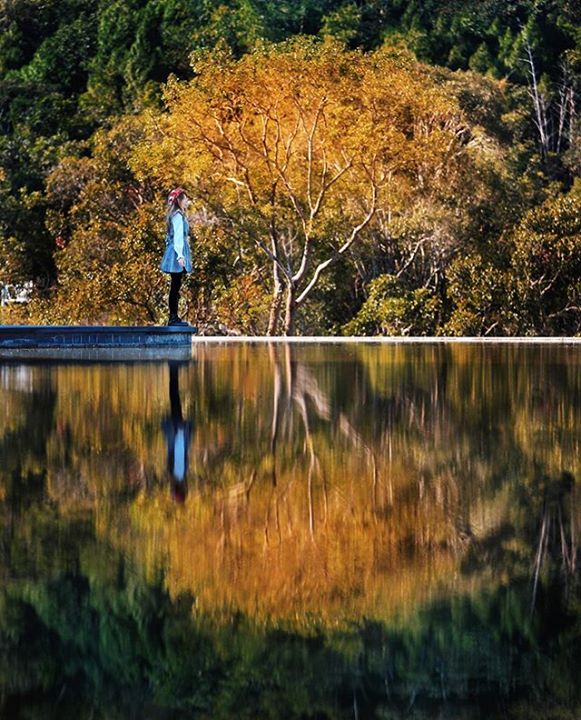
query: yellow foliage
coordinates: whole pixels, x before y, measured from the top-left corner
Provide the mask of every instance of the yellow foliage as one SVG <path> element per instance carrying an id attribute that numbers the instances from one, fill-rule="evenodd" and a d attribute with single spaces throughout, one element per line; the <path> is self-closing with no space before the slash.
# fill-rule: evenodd
<path id="1" fill-rule="evenodd" d="M 191 83 L 170 82 L 166 89 L 167 112 L 150 120 L 149 132 L 133 153 L 132 166 L 137 175 L 168 187 L 183 183 L 231 229 L 233 240 L 260 251 L 271 268 L 273 292 L 269 333 L 278 328 L 281 286 L 287 289 L 287 313 L 284 330 L 292 333 L 294 314 L 316 286 L 322 273 L 352 246 L 380 208 L 392 216 L 407 213 L 414 202 L 447 189 L 464 171 L 467 127 L 456 104 L 431 78 L 426 69 L 408 57 L 385 50 L 370 54 L 348 52 L 329 42 L 319 47 L 299 42 L 246 55 L 238 61 L 211 56 L 195 66 L 198 74 Z"/>

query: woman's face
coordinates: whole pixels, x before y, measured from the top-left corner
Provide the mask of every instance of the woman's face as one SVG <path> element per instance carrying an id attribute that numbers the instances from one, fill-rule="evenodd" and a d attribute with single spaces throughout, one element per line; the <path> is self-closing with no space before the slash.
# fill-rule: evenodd
<path id="1" fill-rule="evenodd" d="M 178 200 L 178 204 L 181 210 L 185 211 L 190 203 L 190 201 L 186 194 L 183 194 Z"/>

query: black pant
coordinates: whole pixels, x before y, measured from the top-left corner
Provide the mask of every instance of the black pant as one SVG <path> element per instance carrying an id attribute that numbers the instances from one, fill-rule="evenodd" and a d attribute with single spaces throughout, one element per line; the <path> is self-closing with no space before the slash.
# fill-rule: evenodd
<path id="1" fill-rule="evenodd" d="M 178 273 L 170 273 L 171 277 L 171 284 L 169 296 L 169 309 L 170 317 L 178 316 L 178 311 L 179 295 L 185 271 L 182 271 Z"/>

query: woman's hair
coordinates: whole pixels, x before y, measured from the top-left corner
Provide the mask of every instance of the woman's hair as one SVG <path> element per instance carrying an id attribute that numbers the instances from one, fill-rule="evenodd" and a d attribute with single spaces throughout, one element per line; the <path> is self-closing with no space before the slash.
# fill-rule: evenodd
<path id="1" fill-rule="evenodd" d="M 166 220 L 168 224 L 171 217 L 176 211 L 180 210 L 179 203 L 181 199 L 186 193 L 184 189 L 179 187 L 170 192 L 168 196 L 167 208 L 166 215 Z"/>

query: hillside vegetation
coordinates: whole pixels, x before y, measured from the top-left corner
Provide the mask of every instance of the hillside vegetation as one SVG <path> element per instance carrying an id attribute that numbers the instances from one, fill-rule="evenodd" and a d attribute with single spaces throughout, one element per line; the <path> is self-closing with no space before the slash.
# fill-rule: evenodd
<path id="1" fill-rule="evenodd" d="M 183 295 L 187 317 L 212 331 L 249 333 L 324 334 L 578 335 L 581 331 L 581 206 L 578 93 L 581 68 L 581 10 L 572 0 L 525 0 L 469 2 L 450 0 L 305 0 L 301 3 L 269 0 L 114 0 L 1 0 L 0 15 L 0 283 L 34 282 L 33 300 L 25 306 L 2 308 L 1 322 L 165 322 L 166 277 L 157 269 L 164 242 L 164 204 L 168 190 L 182 184 L 194 199 L 195 267 Z"/>

